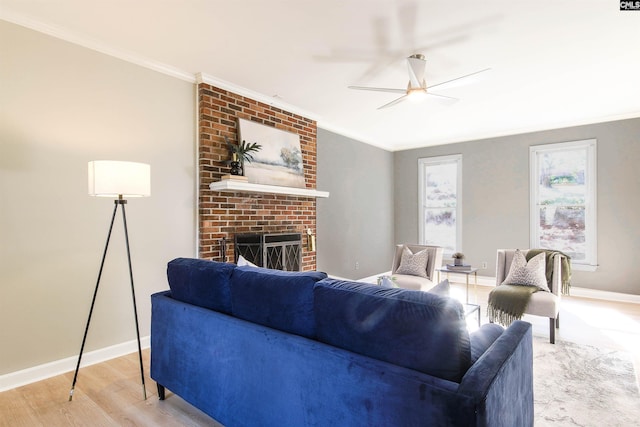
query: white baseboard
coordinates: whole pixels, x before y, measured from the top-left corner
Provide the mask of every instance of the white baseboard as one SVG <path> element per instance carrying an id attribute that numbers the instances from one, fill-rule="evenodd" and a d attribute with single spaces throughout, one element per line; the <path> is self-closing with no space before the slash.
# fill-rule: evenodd
<path id="1" fill-rule="evenodd" d="M 22 370 L 0 375 L 0 392 L 8 390 L 75 370 L 78 358 L 76 354 L 75 356 L 47 363 Z M 82 357 L 81 368 L 88 366 L 138 351 L 137 344 L 137 340 L 132 340 L 126 342 L 89 352 L 85 352 Z M 150 347 L 150 336 L 141 337 L 141 347 L 145 349 Z"/>
<path id="2" fill-rule="evenodd" d="M 486 286 L 495 287 L 495 283 L 496 281 L 495 277 L 478 275 L 477 278 L 477 284 L 480 286 Z M 473 278 L 470 277 L 470 283 L 473 283 Z"/>
<path id="3" fill-rule="evenodd" d="M 640 304 L 640 295 L 629 294 L 605 291 L 586 288 L 582 288 L 573 286 L 571 288 L 571 296 L 604 300 L 611 301 L 621 302 L 632 303 Z"/>

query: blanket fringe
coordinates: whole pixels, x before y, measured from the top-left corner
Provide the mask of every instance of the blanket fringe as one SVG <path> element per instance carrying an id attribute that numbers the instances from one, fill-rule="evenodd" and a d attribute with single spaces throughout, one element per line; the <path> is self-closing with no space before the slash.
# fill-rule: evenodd
<path id="1" fill-rule="evenodd" d="M 507 312 L 495 307 L 490 304 L 487 308 L 487 315 L 491 323 L 498 323 L 506 327 L 510 326 L 515 320 L 520 320 L 522 317 L 522 315 L 519 316 L 515 314 Z"/>
<path id="2" fill-rule="evenodd" d="M 562 287 L 561 292 L 563 296 L 570 296 L 570 290 L 571 286 L 570 281 L 562 281 Z"/>

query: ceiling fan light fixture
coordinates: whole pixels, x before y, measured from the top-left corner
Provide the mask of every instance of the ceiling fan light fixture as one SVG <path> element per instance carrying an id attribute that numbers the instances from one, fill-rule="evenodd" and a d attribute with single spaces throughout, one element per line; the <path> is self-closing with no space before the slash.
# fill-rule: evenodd
<path id="1" fill-rule="evenodd" d="M 427 93 L 425 89 L 412 89 L 407 92 L 407 100 L 413 103 L 420 103 L 424 101 L 427 97 Z"/>

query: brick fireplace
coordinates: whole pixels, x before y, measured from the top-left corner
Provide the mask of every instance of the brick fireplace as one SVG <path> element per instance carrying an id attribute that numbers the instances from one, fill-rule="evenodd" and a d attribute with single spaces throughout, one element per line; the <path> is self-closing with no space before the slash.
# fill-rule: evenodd
<path id="1" fill-rule="evenodd" d="M 224 137 L 237 142 L 237 119 L 241 118 L 299 134 L 303 159 L 306 188 L 316 188 L 316 145 L 317 129 L 315 121 L 206 83 L 198 83 L 199 172 L 199 258 L 234 262 L 234 235 L 252 233 L 256 234 L 299 233 L 303 236 L 301 270 L 316 270 L 316 254 L 308 248 L 306 240 L 310 229 L 312 235 L 316 235 L 316 199 L 312 197 L 270 194 L 212 191 L 209 184 L 220 180 L 222 176 L 229 173 L 229 167 L 224 163 L 230 158 Z"/>

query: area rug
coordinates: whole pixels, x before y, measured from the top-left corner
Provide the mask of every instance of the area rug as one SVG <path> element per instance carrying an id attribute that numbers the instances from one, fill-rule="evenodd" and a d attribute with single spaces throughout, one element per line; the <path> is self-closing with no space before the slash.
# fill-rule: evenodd
<path id="1" fill-rule="evenodd" d="M 557 340 L 555 346 L 546 340 L 535 337 L 534 342 L 534 392 L 535 426 L 640 426 L 640 393 L 636 379 L 633 363 L 630 355 L 624 352 L 576 344 Z"/>

